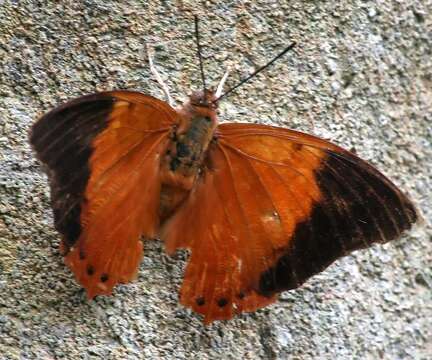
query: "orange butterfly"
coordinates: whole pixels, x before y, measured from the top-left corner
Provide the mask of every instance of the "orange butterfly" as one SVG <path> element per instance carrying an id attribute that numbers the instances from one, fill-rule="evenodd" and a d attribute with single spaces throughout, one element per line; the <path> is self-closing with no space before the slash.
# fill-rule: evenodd
<path id="1" fill-rule="evenodd" d="M 221 90 L 225 76 L 216 92 L 206 90 L 194 93 L 180 109 L 176 110 L 167 103 L 138 92 L 114 91 L 84 96 L 60 106 L 42 117 L 32 128 L 31 142 L 40 160 L 47 166 L 56 228 L 61 234 L 66 263 L 80 284 L 86 288 L 89 298 L 102 294 L 110 294 L 114 286 L 134 280 L 144 249 L 140 237 L 162 239 L 170 255 L 180 248 L 188 248 L 191 252 L 181 291 L 180 302 L 205 316 L 205 322 L 230 318 L 239 313 L 253 311 L 274 302 L 280 292 L 298 287 L 310 277 L 324 269 L 338 258 L 355 250 L 394 239 L 416 222 L 418 215 L 412 203 L 398 188 L 376 169 L 353 154 L 329 142 L 310 135 L 282 128 L 260 125 L 231 123 L 218 125 L 217 112 L 218 101 L 236 87 L 221 96 Z M 268 64 L 255 72 L 246 81 L 290 49 L 292 44 Z"/>

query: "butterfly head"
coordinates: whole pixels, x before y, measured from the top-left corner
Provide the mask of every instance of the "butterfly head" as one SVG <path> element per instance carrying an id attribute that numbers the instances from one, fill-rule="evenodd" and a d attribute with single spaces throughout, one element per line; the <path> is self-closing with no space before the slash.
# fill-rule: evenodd
<path id="1" fill-rule="evenodd" d="M 206 107 L 210 109 L 216 109 L 217 107 L 216 96 L 214 91 L 212 90 L 208 90 L 206 89 L 205 91 L 201 90 L 193 92 L 190 96 L 189 99 L 191 105 L 197 107 Z"/>
<path id="2" fill-rule="evenodd" d="M 210 117 L 216 112 L 218 105 L 216 96 L 214 90 L 206 90 L 204 91 L 202 90 L 193 92 L 184 106 L 186 107 L 189 113 L 193 114 L 193 117 Z"/>

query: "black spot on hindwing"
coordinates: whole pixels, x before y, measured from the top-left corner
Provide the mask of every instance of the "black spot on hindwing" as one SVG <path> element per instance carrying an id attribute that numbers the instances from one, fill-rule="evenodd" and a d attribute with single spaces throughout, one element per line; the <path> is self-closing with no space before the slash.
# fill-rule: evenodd
<path id="1" fill-rule="evenodd" d="M 203 306 L 205 303 L 205 299 L 202 297 L 198 297 L 196 300 L 196 304 L 199 306 Z"/>
<path id="2" fill-rule="evenodd" d="M 86 269 L 87 275 L 92 276 L 95 272 L 95 270 L 93 266 L 92 265 L 88 265 Z"/>
<path id="3" fill-rule="evenodd" d="M 217 303 L 220 308 L 224 307 L 229 303 L 228 299 L 224 298 L 221 298 L 217 300 Z"/>

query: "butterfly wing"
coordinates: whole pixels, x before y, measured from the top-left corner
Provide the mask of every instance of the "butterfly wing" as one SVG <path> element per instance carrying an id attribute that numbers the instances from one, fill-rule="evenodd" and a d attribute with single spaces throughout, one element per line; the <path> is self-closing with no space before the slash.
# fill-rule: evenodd
<path id="1" fill-rule="evenodd" d="M 140 93 L 125 91 L 113 91 L 81 97 L 55 109 L 43 116 L 33 127 L 30 140 L 40 160 L 46 165 L 51 187 L 51 198 L 56 228 L 63 236 L 62 244 L 65 254 L 65 262 L 71 268 L 79 282 L 86 288 L 89 297 L 109 293 L 116 284 L 134 279 L 142 254 L 141 234 L 150 237 L 155 236 L 159 225 L 160 157 L 168 145 L 171 129 L 178 121 L 178 114 L 166 103 Z"/>
<path id="2" fill-rule="evenodd" d="M 223 124 L 218 127 L 217 138 L 210 147 L 203 171 L 188 199 L 164 227 L 163 234 L 168 254 L 179 248 L 190 248 L 191 254 L 181 291 L 181 303 L 204 315 L 206 323 L 218 319 L 229 319 L 236 313 L 255 310 L 274 301 L 279 292 L 298 287 L 311 276 L 323 270 L 336 259 L 357 249 L 367 247 L 376 242 L 384 243 L 395 238 L 416 221 L 417 213 L 408 198 L 380 172 L 350 152 L 319 138 L 290 130 L 254 124 Z"/>

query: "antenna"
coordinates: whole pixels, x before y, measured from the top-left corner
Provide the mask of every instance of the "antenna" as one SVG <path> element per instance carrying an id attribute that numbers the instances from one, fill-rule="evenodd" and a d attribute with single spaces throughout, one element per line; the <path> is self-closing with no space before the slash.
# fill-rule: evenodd
<path id="1" fill-rule="evenodd" d="M 195 22 L 195 31 L 197 47 L 198 54 L 200 67 L 201 74 L 204 91 L 204 95 L 206 90 L 206 85 L 204 73 L 203 62 L 202 56 L 200 43 L 199 38 L 199 28 L 198 24 L 199 24 L 198 16 L 196 15 L 194 16 Z"/>
<path id="2" fill-rule="evenodd" d="M 216 102 L 218 101 L 229 94 L 242 85 L 254 77 L 259 73 L 268 67 L 272 64 L 278 59 L 294 47 L 297 43 L 293 42 L 286 48 L 285 49 L 266 64 L 258 69 L 250 75 L 248 76 L 233 87 L 220 96 L 215 100 L 212 102 Z"/>

